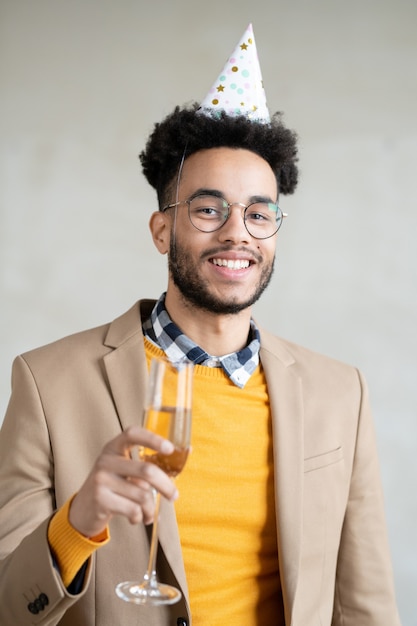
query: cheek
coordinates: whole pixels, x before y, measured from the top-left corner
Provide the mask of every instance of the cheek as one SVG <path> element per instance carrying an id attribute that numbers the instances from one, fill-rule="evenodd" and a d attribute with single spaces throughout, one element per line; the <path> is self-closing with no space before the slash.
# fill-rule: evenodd
<path id="1" fill-rule="evenodd" d="M 171 231 L 171 242 L 174 243 L 177 248 L 181 248 L 184 253 L 188 255 L 198 257 L 206 250 L 212 247 L 216 244 L 214 243 L 210 233 L 203 233 L 194 228 L 190 223 L 185 225 L 178 221 Z"/>
<path id="2" fill-rule="evenodd" d="M 266 259 L 271 259 L 275 256 L 276 248 L 276 236 L 275 236 L 269 240 L 259 241 L 257 246 L 258 250 L 262 256 Z"/>

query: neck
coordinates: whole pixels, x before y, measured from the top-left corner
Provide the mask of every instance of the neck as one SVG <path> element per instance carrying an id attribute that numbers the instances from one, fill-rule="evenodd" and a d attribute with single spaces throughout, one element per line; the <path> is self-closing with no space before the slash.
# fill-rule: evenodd
<path id="1" fill-rule="evenodd" d="M 181 297 L 176 297 L 168 288 L 165 304 L 170 317 L 179 328 L 192 340 L 209 354 L 213 356 L 220 356 L 238 351 L 246 346 L 250 327 L 251 311 L 250 307 L 236 314 L 220 315 L 199 308 Z"/>

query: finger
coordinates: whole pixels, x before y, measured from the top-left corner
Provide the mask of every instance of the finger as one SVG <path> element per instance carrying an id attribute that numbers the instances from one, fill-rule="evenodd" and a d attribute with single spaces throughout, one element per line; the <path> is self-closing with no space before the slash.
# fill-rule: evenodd
<path id="1" fill-rule="evenodd" d="M 150 483 L 140 479 L 132 478 L 125 479 L 119 476 L 114 476 L 108 475 L 108 479 L 106 484 L 101 486 L 101 497 L 106 501 L 107 505 L 106 514 L 109 518 L 117 514 L 127 517 L 132 524 L 138 523 L 142 521 L 147 524 L 153 521 L 155 508 L 155 498 L 154 494 L 155 490 L 151 488 Z M 172 488 L 176 497 L 177 491 L 171 480 L 164 473 L 164 478 L 168 481 L 171 493 Z M 152 473 L 153 469 L 151 466 L 150 470 Z"/>
<path id="2" fill-rule="evenodd" d="M 125 489 L 125 483 L 132 483 L 143 490 L 148 491 L 152 488 L 160 492 L 162 496 L 170 500 L 175 500 L 178 495 L 176 487 L 172 480 L 168 477 L 166 473 L 154 464 L 115 455 L 108 454 L 98 458 L 95 479 L 97 484 L 129 497 Z"/>
<path id="3" fill-rule="evenodd" d="M 154 520 L 155 502 L 154 491 L 150 488 L 148 482 L 145 489 L 139 486 L 133 481 L 128 481 L 120 479 L 120 484 L 118 489 L 113 492 L 114 506 L 118 508 L 112 514 L 123 514 L 133 525 L 143 521 L 146 525 Z"/>
<path id="4" fill-rule="evenodd" d="M 174 450 L 174 445 L 168 440 L 140 426 L 132 426 L 124 431 L 105 446 L 105 450 L 114 454 L 126 456 L 129 452 L 130 448 L 134 446 L 144 446 L 159 451 L 164 454 L 171 454 Z"/>
<path id="5" fill-rule="evenodd" d="M 105 515 L 108 520 L 115 516 L 122 516 L 128 519 L 130 523 L 135 524 L 142 522 L 149 523 L 153 520 L 155 504 L 152 490 L 144 490 L 140 489 L 134 485 L 120 479 L 120 483 L 125 483 L 117 489 L 108 491 L 105 495 L 106 507 Z"/>

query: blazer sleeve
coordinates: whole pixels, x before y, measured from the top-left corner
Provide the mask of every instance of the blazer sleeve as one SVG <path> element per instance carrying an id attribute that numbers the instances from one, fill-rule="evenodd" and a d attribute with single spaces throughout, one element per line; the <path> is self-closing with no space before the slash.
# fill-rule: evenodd
<path id="1" fill-rule="evenodd" d="M 368 398 L 367 386 L 359 373 L 362 396 L 348 501 L 341 536 L 336 578 L 335 600 L 332 626 L 356 626 L 360 625 L 375 626 L 400 626 L 400 620 L 397 609 L 386 526 L 375 434 Z"/>
<path id="2" fill-rule="evenodd" d="M 67 609 L 82 596 L 88 585 L 91 568 L 90 562 L 81 595 L 72 596 L 65 588 L 53 563 L 47 539 L 47 531 L 50 518 L 56 508 L 54 492 L 54 465 L 47 424 L 34 377 L 23 357 L 18 357 L 13 364 L 12 381 L 12 394 L 0 434 L 0 623 L 5 626 L 18 624 L 22 626 L 36 624 L 47 626 L 57 625 Z"/>

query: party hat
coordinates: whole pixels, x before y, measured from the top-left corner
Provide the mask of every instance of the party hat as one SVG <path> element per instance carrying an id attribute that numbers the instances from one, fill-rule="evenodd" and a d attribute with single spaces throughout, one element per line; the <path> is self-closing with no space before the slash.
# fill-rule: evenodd
<path id="1" fill-rule="evenodd" d="M 232 117 L 243 115 L 254 121 L 266 123 L 270 122 L 270 117 L 266 102 L 265 94 L 252 25 L 250 23 L 233 52 L 226 63 L 222 71 L 204 99 L 201 103 L 199 112 L 209 114 L 224 111 Z"/>

